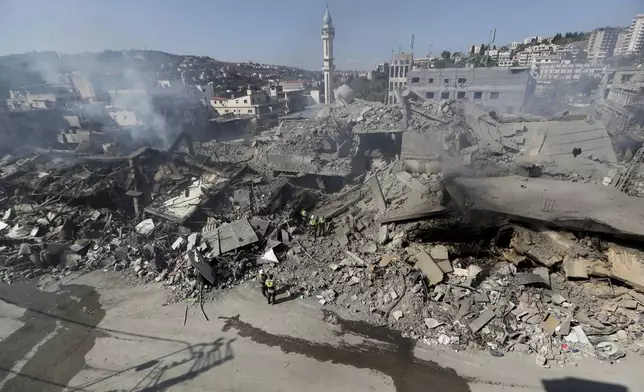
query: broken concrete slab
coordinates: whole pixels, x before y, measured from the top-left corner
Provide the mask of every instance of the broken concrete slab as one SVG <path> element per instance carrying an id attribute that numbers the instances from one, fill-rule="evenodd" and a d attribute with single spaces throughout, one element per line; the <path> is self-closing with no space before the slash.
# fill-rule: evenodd
<path id="1" fill-rule="evenodd" d="M 242 219 L 221 226 L 217 228 L 208 228 L 204 227 L 205 232 L 201 232 L 203 240 L 207 241 L 213 251 L 214 257 L 239 248 L 250 245 L 259 241 L 259 240 L 253 228 L 250 224 L 247 219 Z"/>
<path id="2" fill-rule="evenodd" d="M 492 320 L 497 316 L 493 310 L 488 309 L 482 313 L 473 321 L 469 325 L 469 327 L 473 333 L 477 333 L 480 330 Z"/>
<path id="3" fill-rule="evenodd" d="M 549 272 L 548 268 L 543 267 L 540 267 L 533 269 L 533 273 L 539 275 L 548 286 L 550 286 L 550 279 Z"/>
<path id="4" fill-rule="evenodd" d="M 449 253 L 447 247 L 443 245 L 437 245 L 431 247 L 429 253 L 432 258 L 436 261 L 447 260 L 449 260 Z"/>
<path id="5" fill-rule="evenodd" d="M 388 228 L 386 224 L 384 224 L 379 227 L 378 231 L 377 238 L 378 243 L 382 245 L 383 244 L 388 240 Z"/>
<path id="6" fill-rule="evenodd" d="M 274 248 L 271 248 L 260 257 L 256 262 L 258 264 L 274 263 L 278 263 L 280 262 L 275 253 L 273 249 Z"/>
<path id="7" fill-rule="evenodd" d="M 450 261 L 448 260 L 440 260 L 442 261 L 438 261 L 437 263 L 440 269 L 445 273 L 450 273 L 454 271 L 453 267 Z"/>
<path id="8" fill-rule="evenodd" d="M 516 225 L 513 229 L 513 236 L 510 242 L 510 246 L 520 254 L 528 257 L 532 260 L 540 264 L 550 267 L 557 263 L 561 262 L 567 253 L 557 248 L 546 234 L 538 231 L 534 231 Z"/>
<path id="9" fill-rule="evenodd" d="M 386 254 L 385 256 L 384 254 L 379 263 L 380 268 L 381 267 L 386 267 L 390 263 L 395 260 L 398 260 L 398 256 L 394 255 Z"/>
<path id="10" fill-rule="evenodd" d="M 264 236 L 265 235 L 270 224 L 270 222 L 266 220 L 262 219 L 258 217 L 252 217 L 249 221 L 249 222 L 253 228 L 254 228 L 258 235 Z"/>
<path id="11" fill-rule="evenodd" d="M 427 192 L 427 187 L 424 185 L 410 174 L 406 172 L 400 172 L 396 174 L 398 180 L 407 186 L 414 192 L 421 195 Z"/>
<path id="12" fill-rule="evenodd" d="M 520 285 L 540 284 L 550 287 L 549 280 L 545 280 L 543 276 L 533 273 L 517 273 L 516 275 L 517 283 Z"/>
<path id="13" fill-rule="evenodd" d="M 483 292 L 475 292 L 474 295 L 474 301 L 478 303 L 485 303 L 489 302 L 489 298 L 487 294 Z"/>
<path id="14" fill-rule="evenodd" d="M 587 231 L 611 234 L 623 238 L 644 239 L 644 220 L 631 218 L 644 210 L 644 199 L 629 196 L 613 188 L 577 182 L 568 182 L 537 178 L 495 177 L 491 178 L 455 178 L 451 182 L 460 192 L 460 196 L 465 195 L 472 210 L 487 213 L 499 214 L 514 220 L 524 221 L 530 224 L 537 221 L 575 231 Z M 446 186 L 451 196 L 454 191 L 452 187 Z"/>
<path id="15" fill-rule="evenodd" d="M 635 250 L 615 246 L 610 248 L 606 254 L 607 255 L 609 264 L 607 276 L 621 281 L 639 291 L 644 292 L 644 269 L 643 254 Z M 602 275 L 598 273 L 596 268 L 593 273 Z"/>
<path id="16" fill-rule="evenodd" d="M 207 174 L 195 179 L 189 187 L 178 196 L 167 199 L 158 205 L 147 207 L 144 211 L 160 216 L 165 217 L 177 223 L 182 223 L 192 216 L 212 195 L 211 190 L 224 185 L 229 182 L 229 178 L 225 178 L 214 174 Z"/>
<path id="17" fill-rule="evenodd" d="M 548 314 L 545 319 L 544 319 L 540 325 L 540 327 L 548 336 L 552 336 L 555 332 L 556 328 L 560 325 L 560 321 L 557 317 L 552 314 Z"/>
<path id="18" fill-rule="evenodd" d="M 578 258 L 566 256 L 563 261 L 564 272 L 567 279 L 587 279 L 589 276 L 588 272 L 590 264 L 590 261 L 582 258 Z"/>
<path id="19" fill-rule="evenodd" d="M 155 222 L 151 219 L 145 219 L 135 226 L 135 230 L 140 234 L 144 235 L 148 235 L 153 231 L 155 227 Z"/>
<path id="20" fill-rule="evenodd" d="M 436 217 L 445 215 L 450 212 L 449 208 L 441 206 L 436 206 L 429 202 L 424 202 L 424 203 L 400 210 L 391 211 L 380 219 L 381 224 L 396 222 L 412 221 L 415 220 Z"/>
<path id="21" fill-rule="evenodd" d="M 416 267 L 420 269 L 429 281 L 430 286 L 436 285 L 442 281 L 444 277 L 444 273 L 438 265 L 424 250 L 420 250 L 416 257 Z"/>
<path id="22" fill-rule="evenodd" d="M 430 329 L 434 329 L 444 324 L 444 323 L 441 322 L 433 318 L 425 318 L 424 321 L 426 326 Z"/>
<path id="23" fill-rule="evenodd" d="M 392 316 L 397 320 L 398 320 L 403 317 L 403 312 L 401 310 L 397 310 L 393 312 L 392 311 Z"/>

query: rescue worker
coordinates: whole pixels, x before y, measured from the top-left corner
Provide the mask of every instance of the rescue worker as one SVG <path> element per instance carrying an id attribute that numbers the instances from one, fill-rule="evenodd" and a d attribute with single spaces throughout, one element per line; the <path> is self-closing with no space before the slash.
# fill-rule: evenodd
<path id="1" fill-rule="evenodd" d="M 315 216 L 313 215 L 310 216 L 309 225 L 309 235 L 313 235 L 316 239 L 317 237 L 317 220 Z"/>
<path id="2" fill-rule="evenodd" d="M 307 211 L 303 208 L 302 207 L 300 214 L 300 219 L 303 224 L 306 223 L 307 219 Z"/>
<path id="3" fill-rule="evenodd" d="M 324 216 L 320 216 L 318 219 L 317 226 L 318 235 L 320 236 L 324 236 L 326 231 L 326 227 L 325 218 Z"/>
<path id="4" fill-rule="evenodd" d="M 274 305 L 275 303 L 275 288 L 274 283 L 273 276 L 271 273 L 266 280 L 265 283 L 266 291 L 268 295 L 267 300 L 268 298 L 268 304 Z"/>
<path id="5" fill-rule="evenodd" d="M 267 276 L 263 270 L 264 269 L 260 269 L 258 276 L 259 283 L 260 281 L 262 295 L 266 298 L 267 296 L 267 289 L 266 284 Z"/>

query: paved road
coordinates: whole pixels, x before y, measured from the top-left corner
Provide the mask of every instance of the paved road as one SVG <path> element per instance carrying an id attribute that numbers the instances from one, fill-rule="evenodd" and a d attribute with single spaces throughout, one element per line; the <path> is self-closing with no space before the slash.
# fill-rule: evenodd
<path id="1" fill-rule="evenodd" d="M 495 358 L 483 353 L 455 353 L 421 345 L 416 347 L 395 333 L 348 321 L 326 312 L 314 301 L 291 299 L 272 307 L 264 303 L 258 290 L 249 284 L 237 288 L 220 301 L 204 306 L 208 322 L 195 305 L 186 310 L 186 304 L 165 305 L 165 293 L 158 283 L 131 288 L 126 286 L 117 274 L 93 272 L 45 292 L 21 285 L 0 286 L 0 391 L 252 391 L 377 391 L 434 391 L 449 392 L 472 391 L 599 391 L 620 392 L 640 390 L 642 361 L 633 354 L 617 365 L 602 364 L 594 360 L 584 361 L 577 367 L 542 369 L 536 366 L 532 356 Z M 609 379 L 626 387 L 606 384 Z"/>

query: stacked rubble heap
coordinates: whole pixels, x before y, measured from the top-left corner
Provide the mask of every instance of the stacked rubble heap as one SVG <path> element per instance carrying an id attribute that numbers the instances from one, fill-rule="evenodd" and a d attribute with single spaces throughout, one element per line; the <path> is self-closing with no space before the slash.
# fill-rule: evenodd
<path id="1" fill-rule="evenodd" d="M 274 130 L 241 141 L 205 143 L 196 151 L 185 133 L 167 150 L 144 148 L 125 155 L 95 156 L 48 151 L 36 155 L 6 156 L 0 162 L 0 276 L 5 282 L 40 277 L 41 282 L 84 269 L 122 270 L 146 281 L 164 282 L 175 298 L 196 297 L 201 286 L 224 289 L 253 277 L 260 266 L 277 277 L 281 301 L 312 296 L 323 306 L 338 306 L 377 325 L 401 330 L 408 336 L 433 345 L 483 349 L 498 357 L 507 352 L 533 353 L 539 365 L 572 362 L 584 355 L 612 361 L 644 349 L 644 265 L 639 243 L 644 239 L 643 199 L 626 195 L 616 185 L 627 170 L 603 144 L 593 151 L 582 144 L 582 155 L 559 154 L 556 129 L 568 129 L 558 123 L 580 119 L 519 117 L 508 120 L 464 102 L 428 102 L 408 91 L 400 93 L 401 106 L 389 106 L 357 100 L 349 105 L 323 109 L 314 119 L 284 121 Z M 317 237 L 299 213 L 304 209 L 308 215 L 325 216 L 327 225 Z M 583 132 L 602 133 L 600 124 L 576 124 Z M 188 148 L 179 148 L 184 138 Z"/>

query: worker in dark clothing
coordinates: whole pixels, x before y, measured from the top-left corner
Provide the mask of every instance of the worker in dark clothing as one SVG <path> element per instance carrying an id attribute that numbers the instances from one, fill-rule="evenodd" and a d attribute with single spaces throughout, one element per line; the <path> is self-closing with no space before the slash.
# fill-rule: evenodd
<path id="1" fill-rule="evenodd" d="M 266 284 L 267 276 L 264 272 L 261 268 L 258 275 L 258 279 L 260 283 L 262 295 L 266 298 L 267 296 L 267 291 Z"/>
<path id="2" fill-rule="evenodd" d="M 274 285 L 273 274 L 269 275 L 265 282 L 266 291 L 268 295 L 267 300 L 268 298 L 268 304 L 274 305 L 275 303 L 275 287 Z"/>

